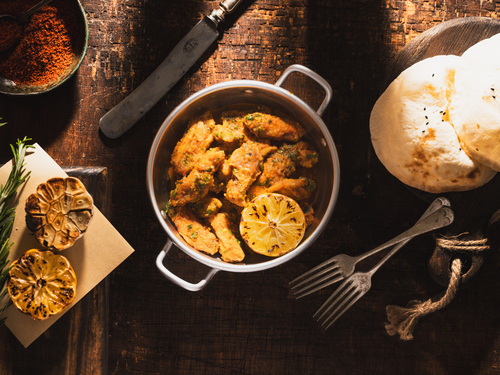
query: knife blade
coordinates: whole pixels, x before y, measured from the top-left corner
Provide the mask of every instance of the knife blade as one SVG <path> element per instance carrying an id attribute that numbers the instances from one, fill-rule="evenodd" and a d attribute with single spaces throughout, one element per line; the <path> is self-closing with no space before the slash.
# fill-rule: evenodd
<path id="1" fill-rule="evenodd" d="M 210 15 L 205 17 L 194 26 L 191 30 L 174 48 L 163 62 L 154 70 L 152 74 L 129 95 L 100 119 L 99 124 L 101 131 L 109 138 L 114 139 L 119 137 L 127 131 L 145 115 L 186 73 L 211 45 L 215 42 L 219 35 L 218 27 L 220 23 L 224 21 L 226 15 L 233 12 L 242 0 L 224 0 L 219 5 L 219 9 L 214 10 Z"/>

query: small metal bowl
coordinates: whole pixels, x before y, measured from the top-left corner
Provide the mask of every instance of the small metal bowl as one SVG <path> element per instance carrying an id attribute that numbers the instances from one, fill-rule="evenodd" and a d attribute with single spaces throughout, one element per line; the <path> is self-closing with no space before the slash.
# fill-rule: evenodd
<path id="1" fill-rule="evenodd" d="M 14 96 L 19 96 L 36 95 L 48 92 L 58 87 L 69 79 L 79 68 L 87 52 L 89 32 L 88 23 L 85 12 L 79 0 L 71 0 L 77 11 L 78 24 L 79 32 L 77 38 L 74 56 L 71 63 L 58 78 L 43 85 L 17 85 L 12 81 L 0 75 L 0 94 L 4 94 Z"/>

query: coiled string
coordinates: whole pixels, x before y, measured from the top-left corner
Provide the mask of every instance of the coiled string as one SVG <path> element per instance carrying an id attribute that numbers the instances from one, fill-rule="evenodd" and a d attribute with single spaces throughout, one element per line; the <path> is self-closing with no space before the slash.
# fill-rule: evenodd
<path id="1" fill-rule="evenodd" d="M 415 327 L 421 317 L 442 309 L 450 303 L 457 293 L 462 276 L 461 270 L 462 266 L 462 262 L 459 258 L 455 258 L 452 262 L 451 267 L 451 275 L 449 284 L 443 296 L 436 300 L 432 298 L 426 301 L 422 301 L 414 300 L 409 302 L 406 307 L 402 307 L 391 305 L 386 306 L 386 310 L 388 321 L 385 327 L 390 336 L 398 334 L 402 340 L 412 340 Z M 461 235 L 452 237 L 436 239 L 436 245 L 445 250 L 461 252 L 481 252 L 489 249 L 488 238 L 477 240 L 466 240 L 462 241 L 458 239 Z"/>

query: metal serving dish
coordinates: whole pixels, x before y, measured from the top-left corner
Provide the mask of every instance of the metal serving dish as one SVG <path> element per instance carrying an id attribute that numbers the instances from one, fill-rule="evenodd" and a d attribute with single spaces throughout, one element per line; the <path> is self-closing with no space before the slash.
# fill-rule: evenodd
<path id="1" fill-rule="evenodd" d="M 340 177 L 340 170 L 337 152 L 330 134 L 321 117 L 331 98 L 331 87 L 326 81 L 314 72 L 300 65 L 291 65 L 274 85 L 253 80 L 242 80 L 220 83 L 206 88 L 191 96 L 177 107 L 164 121 L 155 138 L 150 151 L 147 168 L 147 185 L 154 212 L 169 238 L 157 258 L 157 267 L 171 281 L 188 290 L 195 291 L 201 290 L 212 277 L 220 270 L 232 272 L 253 272 L 265 270 L 283 264 L 304 251 L 315 241 L 326 226 L 332 213 L 338 196 Z M 215 113 L 227 105 L 246 104 L 264 105 L 276 112 L 298 122 L 306 129 L 308 139 L 319 154 L 319 161 L 316 167 L 318 172 L 316 180 L 317 186 L 310 201 L 315 213 L 315 222 L 307 231 L 302 242 L 296 249 L 285 255 L 277 258 L 272 258 L 254 254 L 247 254 L 243 264 L 232 264 L 224 262 L 218 258 L 199 252 L 186 243 L 178 233 L 175 227 L 166 216 L 164 210 L 169 199 L 170 185 L 167 174 L 173 149 L 184 133 L 189 120 L 209 110 Z M 165 267 L 163 260 L 174 244 L 178 248 L 196 260 L 211 268 L 205 278 L 196 284 L 188 282 L 174 274 Z M 281 87 L 284 82 L 292 72 L 299 72 L 310 77 L 320 84 L 326 91 L 326 97 L 317 112 L 298 97 Z"/>
<path id="2" fill-rule="evenodd" d="M 79 0 L 67 0 L 74 5 L 78 19 L 78 26 L 79 32 L 77 42 L 76 40 L 75 53 L 71 63 L 60 76 L 56 79 L 43 85 L 16 85 L 10 80 L 0 75 L 0 93 L 13 96 L 22 96 L 42 94 L 53 90 L 61 85 L 74 75 L 80 66 L 87 52 L 89 33 L 88 23 L 85 12 Z"/>

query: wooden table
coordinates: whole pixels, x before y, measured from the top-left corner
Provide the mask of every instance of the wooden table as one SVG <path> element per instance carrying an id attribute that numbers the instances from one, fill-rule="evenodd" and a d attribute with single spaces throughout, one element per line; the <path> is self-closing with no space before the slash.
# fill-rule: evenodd
<path id="1" fill-rule="evenodd" d="M 386 305 L 404 305 L 412 299 L 424 300 L 443 292 L 443 287 L 432 280 L 426 268 L 435 243 L 429 235 L 412 241 L 374 276 L 372 290 L 326 333 L 319 330 L 312 316 L 334 289 L 329 288 L 298 301 L 289 296 L 289 281 L 337 253 L 361 254 L 412 226 L 427 205 L 385 170 L 372 151 L 368 123 L 371 108 L 378 97 L 389 62 L 405 44 L 429 28 L 452 18 L 473 16 L 498 17 L 497 2 L 475 0 L 467 2 L 387 1 L 299 1 L 245 0 L 234 15 L 230 17 L 219 40 L 173 88 L 133 129 L 114 141 L 99 132 L 98 119 L 140 84 L 201 17 L 217 7 L 217 1 L 111 0 L 82 0 L 90 26 L 89 49 L 78 74 L 63 86 L 46 95 L 27 98 L 0 97 L 0 116 L 9 123 L 0 129 L 0 162 L 11 159 L 9 144 L 26 135 L 38 143 L 62 166 L 105 167 L 111 181 L 108 218 L 136 251 L 105 280 L 109 287 L 106 310 L 89 294 L 80 311 L 84 323 L 103 310 L 107 334 L 81 335 L 70 327 L 82 327 L 83 322 L 57 322 L 44 342 L 45 353 L 16 346 L 5 348 L 1 366 L 8 374 L 25 374 L 22 361 L 38 360 L 57 348 L 61 352 L 39 367 L 41 374 L 263 374 L 499 374 L 500 330 L 498 260 L 495 256 L 483 268 L 479 277 L 462 288 L 449 307 L 420 319 L 411 342 L 386 334 Z M 286 264 L 262 272 L 242 274 L 219 272 L 202 292 L 188 292 L 166 280 L 155 267 L 155 259 L 168 237 L 153 214 L 146 188 L 146 164 L 151 143 L 166 116 L 185 99 L 208 85 L 228 80 L 251 79 L 274 83 L 286 67 L 294 63 L 303 64 L 318 73 L 332 85 L 334 96 L 323 118 L 336 144 L 341 164 L 341 185 L 338 203 L 326 230 L 310 249 Z M 180 251 L 172 251 L 167 260 L 173 270 L 198 280 L 207 270 Z M 289 82 L 294 92 L 316 109 L 324 94 L 305 77 L 295 77 Z"/>

